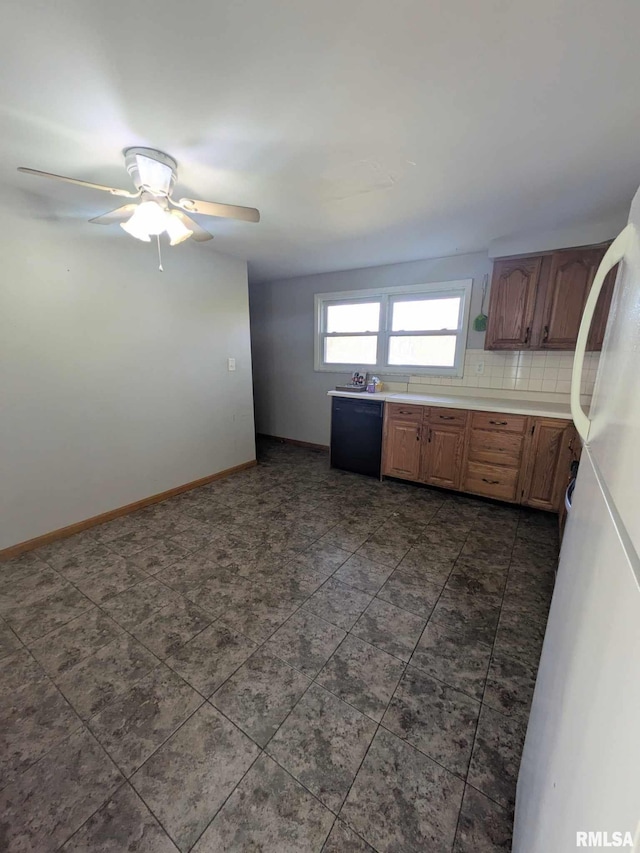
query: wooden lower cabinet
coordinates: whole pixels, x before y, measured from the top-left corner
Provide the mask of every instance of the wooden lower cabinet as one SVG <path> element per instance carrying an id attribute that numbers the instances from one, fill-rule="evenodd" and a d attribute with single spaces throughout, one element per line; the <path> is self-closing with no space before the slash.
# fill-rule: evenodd
<path id="1" fill-rule="evenodd" d="M 518 493 L 519 469 L 510 467 L 484 464 L 471 461 L 467 461 L 463 490 L 470 493 L 510 502 L 517 502 Z"/>
<path id="2" fill-rule="evenodd" d="M 468 450 L 468 460 L 489 465 L 505 465 L 519 469 L 521 465 L 525 437 L 522 434 L 471 429 Z"/>
<path id="3" fill-rule="evenodd" d="M 458 426 L 447 426 L 436 423 L 425 426 L 427 433 L 427 440 L 422 443 L 421 475 L 420 480 L 425 483 L 452 489 L 458 489 L 460 485 L 465 438 L 465 429 Z"/>
<path id="4" fill-rule="evenodd" d="M 555 419 L 536 418 L 532 428 L 531 441 L 528 456 L 528 463 L 523 486 L 522 503 L 535 508 L 558 511 L 564 498 L 564 488 L 566 484 L 576 438 L 575 428 L 568 422 Z"/>
<path id="5" fill-rule="evenodd" d="M 529 419 L 521 415 L 484 412 L 473 412 L 471 416 L 471 425 L 467 450 L 463 487 L 464 491 L 504 501 L 515 502 L 519 501 L 522 465 L 526 442 L 526 435 Z"/>
<path id="6" fill-rule="evenodd" d="M 383 449 L 383 456 L 382 473 L 389 476 L 416 481 L 420 480 L 421 454 L 421 422 L 413 420 L 406 421 L 393 418 L 389 418 L 385 422 Z"/>
<path id="7" fill-rule="evenodd" d="M 562 503 L 571 460 L 579 454 L 579 443 L 572 422 L 561 419 L 437 408 L 411 405 L 393 409 L 388 405 L 385 415 L 382 474 L 389 476 L 419 482 L 546 510 L 558 511 Z"/>

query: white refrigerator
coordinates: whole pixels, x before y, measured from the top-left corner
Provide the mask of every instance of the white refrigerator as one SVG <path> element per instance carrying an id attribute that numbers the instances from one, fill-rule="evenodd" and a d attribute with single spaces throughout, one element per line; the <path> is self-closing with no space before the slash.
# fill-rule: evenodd
<path id="1" fill-rule="evenodd" d="M 640 189 L 632 204 L 629 223 L 605 255 L 588 299 L 577 345 L 573 371 L 572 416 L 584 444 L 564 538 L 518 780 L 513 845 L 513 853 L 571 853 L 582 848 L 596 850 L 640 850 Z M 587 415 L 580 404 L 580 376 L 590 321 L 604 276 L 620 260 L 620 264 L 592 404 Z"/>

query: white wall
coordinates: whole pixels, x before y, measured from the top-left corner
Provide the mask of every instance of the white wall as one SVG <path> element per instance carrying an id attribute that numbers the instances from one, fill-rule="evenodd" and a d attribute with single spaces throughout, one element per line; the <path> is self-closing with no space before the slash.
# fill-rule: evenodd
<path id="1" fill-rule="evenodd" d="M 154 247 L 83 222 L 22 219 L 0 207 L 0 549 L 255 458 L 246 262 L 217 254 L 213 244 L 187 244 L 165 251 L 165 273 L 159 273 Z M 237 372 L 227 372 L 226 357 L 236 357 Z"/>
<path id="2" fill-rule="evenodd" d="M 392 286 L 400 286 L 468 278 L 474 279 L 470 316 L 471 320 L 479 313 L 483 276 L 491 271 L 491 262 L 485 252 L 450 257 L 316 275 L 251 285 L 250 294 L 256 425 L 258 432 L 320 444 L 328 444 L 330 431 L 330 402 L 325 393 L 347 377 L 343 374 L 314 372 L 313 347 L 314 323 L 314 294 L 319 293 Z M 468 347 L 482 348 L 485 334 L 469 330 Z M 402 377 L 394 376 L 394 380 L 401 381 Z"/>

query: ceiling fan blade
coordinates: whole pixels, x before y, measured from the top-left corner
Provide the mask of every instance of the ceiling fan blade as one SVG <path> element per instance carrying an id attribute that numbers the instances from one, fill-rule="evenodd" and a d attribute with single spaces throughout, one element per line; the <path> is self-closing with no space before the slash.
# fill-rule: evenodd
<path id="1" fill-rule="evenodd" d="M 192 239 L 196 241 L 201 242 L 213 239 L 213 235 L 204 229 L 195 221 L 180 210 L 171 210 L 171 215 L 179 219 L 187 228 L 193 232 Z"/>
<path id="2" fill-rule="evenodd" d="M 186 198 L 182 198 L 178 201 L 171 202 L 189 213 L 196 213 L 223 218 L 228 218 L 251 222 L 260 222 L 260 214 L 258 210 L 253 208 L 210 202 Z"/>
<path id="3" fill-rule="evenodd" d="M 90 219 L 89 222 L 97 224 L 103 224 L 107 225 L 126 221 L 133 213 L 138 206 L 138 204 L 130 203 L 106 213 Z"/>
<path id="4" fill-rule="evenodd" d="M 141 194 L 138 192 L 133 192 L 88 182 L 68 177 L 24 167 L 18 167 L 18 171 L 27 174 L 59 180 L 80 186 L 107 192 L 117 196 L 128 198 L 136 198 Z"/>

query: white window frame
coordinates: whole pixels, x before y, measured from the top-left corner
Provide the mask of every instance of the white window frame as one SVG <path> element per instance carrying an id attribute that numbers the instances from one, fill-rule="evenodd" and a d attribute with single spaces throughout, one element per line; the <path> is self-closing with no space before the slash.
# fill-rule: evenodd
<path id="1" fill-rule="evenodd" d="M 408 286 L 314 294 L 314 372 L 349 373 L 360 366 L 370 373 L 413 375 L 431 375 L 461 377 L 463 373 L 469 319 L 472 285 L 472 279 L 459 280 Z M 344 302 L 352 304 L 358 302 L 380 301 L 380 329 L 376 332 L 358 332 L 340 333 L 349 336 L 364 336 L 377 335 L 377 360 L 375 365 L 357 364 L 328 364 L 324 362 L 324 337 L 338 335 L 326 333 L 326 320 L 327 306 Z M 402 333 L 390 331 L 392 306 L 395 301 L 415 298 L 420 295 L 443 298 L 462 297 L 457 329 L 413 331 Z M 403 335 L 456 335 L 456 343 L 454 363 L 452 367 L 431 366 L 391 365 L 387 364 L 390 336 Z"/>

